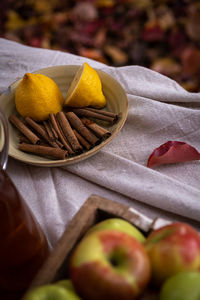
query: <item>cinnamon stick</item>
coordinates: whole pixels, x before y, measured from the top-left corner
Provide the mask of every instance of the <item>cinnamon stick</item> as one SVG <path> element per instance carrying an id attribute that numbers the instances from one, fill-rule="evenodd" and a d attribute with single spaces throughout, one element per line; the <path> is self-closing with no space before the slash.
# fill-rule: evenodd
<path id="1" fill-rule="evenodd" d="M 57 118 L 56 116 L 56 119 L 57 125 L 63 138 L 63 140 L 62 140 L 65 144 L 65 146 L 68 151 L 71 155 L 74 155 L 75 153 L 75 151 L 73 150 L 71 145 L 67 139 L 63 131 Z"/>
<path id="2" fill-rule="evenodd" d="M 99 138 L 98 138 L 92 133 L 88 130 L 82 122 L 80 118 L 73 112 L 67 112 L 66 114 L 67 118 L 74 128 L 89 142 L 93 145 L 95 145 L 99 142 Z"/>
<path id="3" fill-rule="evenodd" d="M 51 129 L 49 125 L 48 121 L 43 121 L 44 127 L 48 136 L 51 141 L 55 141 L 55 138 Z"/>
<path id="4" fill-rule="evenodd" d="M 86 109 L 79 108 L 75 108 L 74 107 L 73 112 L 79 116 L 88 117 L 89 117 L 105 121 L 113 123 L 115 119 L 114 117 L 109 116 L 102 114 Z"/>
<path id="5" fill-rule="evenodd" d="M 56 139 L 55 141 L 60 148 L 63 149 L 64 147 L 64 146 L 60 141 Z"/>
<path id="6" fill-rule="evenodd" d="M 26 143 L 30 144 L 30 142 L 28 138 L 22 134 L 20 134 L 19 137 L 19 143 Z"/>
<path id="7" fill-rule="evenodd" d="M 87 107 L 84 109 L 95 112 L 99 114 L 100 114 L 114 118 L 114 120 L 117 120 L 118 118 L 118 114 L 112 113 L 114 112 L 110 112 L 103 110 L 98 109 Z"/>
<path id="8" fill-rule="evenodd" d="M 74 131 L 73 129 L 74 133 L 76 136 L 81 145 L 88 150 L 92 147 L 92 145 L 88 143 L 84 137 L 82 136 L 74 129 Z"/>
<path id="9" fill-rule="evenodd" d="M 55 142 L 50 140 L 45 130 L 42 125 L 40 125 L 34 121 L 34 120 L 29 117 L 26 117 L 25 120 L 34 130 L 38 133 L 51 145 L 55 148 L 58 148 L 58 146 Z"/>
<path id="10" fill-rule="evenodd" d="M 9 120 L 19 131 L 25 135 L 32 144 L 38 144 L 40 142 L 40 138 L 29 129 L 17 116 L 13 115 L 12 114 L 9 118 Z"/>
<path id="11" fill-rule="evenodd" d="M 56 116 L 60 125 L 62 129 L 64 134 L 69 142 L 72 148 L 75 152 L 80 152 L 81 149 L 82 151 L 82 147 L 79 142 L 73 131 L 71 126 L 64 113 L 61 111 L 62 112 L 58 112 Z"/>
<path id="12" fill-rule="evenodd" d="M 23 143 L 18 145 L 19 149 L 22 151 L 39 155 L 47 157 L 46 156 L 50 157 L 49 156 L 56 159 L 64 159 L 67 155 L 67 151 L 59 148 L 48 147 L 39 145 L 34 145 Z"/>
<path id="13" fill-rule="evenodd" d="M 57 133 L 52 124 L 52 122 L 50 116 L 49 117 L 49 125 L 52 131 L 55 138 L 55 139 L 59 139 L 59 137 Z"/>
<path id="14" fill-rule="evenodd" d="M 71 155 L 75 153 L 74 152 L 68 142 L 64 136 L 64 135 L 61 128 L 60 128 L 59 124 L 56 119 L 55 115 L 51 113 L 49 116 L 52 126 L 56 132 L 59 138 L 63 144 L 64 146 Z"/>
<path id="15" fill-rule="evenodd" d="M 55 136 L 55 135 L 52 129 L 53 129 L 51 125 L 50 124 L 49 120 L 47 121 L 43 121 L 44 126 L 50 140 L 58 145 L 58 147 L 63 148 L 64 146 Z"/>
<path id="16" fill-rule="evenodd" d="M 22 143 L 30 144 L 30 142 L 27 137 L 22 134 L 19 134 L 19 141 L 20 145 Z M 49 145 L 45 140 L 41 140 L 40 138 L 40 142 L 39 145 L 44 146 L 49 146 Z"/>
<path id="17" fill-rule="evenodd" d="M 81 120 L 86 127 L 92 130 L 95 134 L 96 135 L 102 139 L 104 139 L 108 138 L 111 134 L 111 132 L 106 129 L 102 127 L 96 123 L 86 118 L 82 118 Z"/>

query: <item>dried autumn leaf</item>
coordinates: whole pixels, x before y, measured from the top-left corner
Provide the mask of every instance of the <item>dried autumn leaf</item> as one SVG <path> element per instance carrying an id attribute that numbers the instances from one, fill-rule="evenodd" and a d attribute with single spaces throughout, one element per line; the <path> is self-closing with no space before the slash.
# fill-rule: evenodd
<path id="1" fill-rule="evenodd" d="M 151 69 L 160 73 L 167 76 L 174 76 L 175 74 L 179 74 L 181 71 L 181 65 L 178 63 L 173 59 L 169 57 L 162 57 L 164 58 L 159 58 L 155 59 L 153 64 L 151 65 Z"/>
<path id="2" fill-rule="evenodd" d="M 75 16 L 80 20 L 86 21 L 90 21 L 94 20 L 98 17 L 98 13 L 96 8 L 92 3 L 88 2 L 78 2 L 73 9 L 72 12 L 74 15 Z"/>
<path id="3" fill-rule="evenodd" d="M 194 8 L 196 7 L 194 7 L 186 21 L 186 25 L 185 28 L 188 35 L 191 39 L 192 40 L 199 42 L 200 40 L 200 13 L 199 11 Z"/>
<path id="4" fill-rule="evenodd" d="M 148 21 L 145 25 L 143 29 L 142 36 L 143 40 L 147 42 L 151 42 L 160 41 L 164 40 L 165 34 L 164 30 L 161 28 L 160 24 L 156 21 Z"/>
<path id="5" fill-rule="evenodd" d="M 182 64 L 183 71 L 185 71 L 190 74 L 196 75 L 200 73 L 200 51 L 196 46 L 192 45 L 188 45 L 182 52 L 181 56 L 180 56 Z"/>
<path id="6" fill-rule="evenodd" d="M 115 63 L 116 65 L 125 64 L 127 63 L 128 57 L 126 53 L 117 47 L 110 45 L 105 45 L 104 50 L 107 55 L 111 57 L 112 57 L 112 59 Z"/>
<path id="7" fill-rule="evenodd" d="M 200 154 L 195 148 L 188 144 L 184 142 L 176 141 L 168 141 L 160 146 L 160 147 L 156 148 L 148 158 L 147 167 L 151 167 L 160 165 L 164 164 L 168 164 L 181 162 L 185 162 L 195 160 L 199 160 L 200 158 Z"/>

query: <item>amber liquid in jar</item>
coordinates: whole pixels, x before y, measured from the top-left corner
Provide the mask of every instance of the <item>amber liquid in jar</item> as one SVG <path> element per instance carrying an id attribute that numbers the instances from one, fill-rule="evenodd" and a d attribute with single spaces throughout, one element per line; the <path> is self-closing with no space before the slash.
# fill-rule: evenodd
<path id="1" fill-rule="evenodd" d="M 19 300 L 45 260 L 49 252 L 49 249 L 47 241 L 43 232 L 27 205 L 6 173 L 6 172 L 0 169 L 0 300 Z"/>

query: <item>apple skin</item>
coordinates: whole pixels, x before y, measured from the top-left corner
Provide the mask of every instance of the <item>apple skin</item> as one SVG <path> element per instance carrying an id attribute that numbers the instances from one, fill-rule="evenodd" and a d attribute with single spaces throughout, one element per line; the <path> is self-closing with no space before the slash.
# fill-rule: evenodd
<path id="1" fill-rule="evenodd" d="M 115 230 L 102 230 L 90 234 L 84 237 L 76 247 L 74 250 L 70 259 L 69 270 L 70 277 L 77 292 L 83 299 L 92 300 L 122 300 L 133 300 L 144 291 L 150 279 L 151 271 L 150 261 L 143 245 L 133 237 L 123 232 Z"/>
<path id="2" fill-rule="evenodd" d="M 152 283 L 156 286 L 161 285 L 166 279 L 175 274 L 179 272 L 188 271 L 200 271 L 200 236 L 198 232 L 191 226 L 185 223 L 179 222 L 174 222 L 176 223 L 169 224 L 151 232 L 148 236 L 145 245 L 146 250 L 149 256 L 152 268 Z"/>
<path id="3" fill-rule="evenodd" d="M 73 299 L 76 300 L 81 300 L 81 299 L 77 294 L 74 288 L 72 281 L 69 279 L 65 279 L 63 280 L 57 281 L 56 284 L 57 285 L 61 286 L 69 291 L 71 291 L 74 295 L 75 296 L 77 297 Z"/>
<path id="4" fill-rule="evenodd" d="M 64 286 L 64 282 L 63 284 L 50 284 L 41 286 L 33 289 L 26 293 L 22 300 L 81 300 L 75 293 L 75 292 L 70 289 L 70 286 L 69 288 Z"/>
<path id="5" fill-rule="evenodd" d="M 64 280 L 60 280 L 54 283 L 57 285 L 64 287 L 64 288 L 73 292 L 76 293 L 72 282 L 70 279 L 62 279 Z"/>
<path id="6" fill-rule="evenodd" d="M 200 272 L 182 272 L 172 276 L 172 277 L 166 280 L 161 289 L 159 300 L 199 300 L 200 298 Z"/>
<path id="7" fill-rule="evenodd" d="M 108 219 L 107 219 L 98 223 L 89 229 L 88 234 L 102 230 L 114 229 L 129 234 L 135 238 L 142 243 L 144 243 L 146 239 L 145 237 L 135 226 L 128 222 L 122 219 L 118 218 L 110 218 Z"/>

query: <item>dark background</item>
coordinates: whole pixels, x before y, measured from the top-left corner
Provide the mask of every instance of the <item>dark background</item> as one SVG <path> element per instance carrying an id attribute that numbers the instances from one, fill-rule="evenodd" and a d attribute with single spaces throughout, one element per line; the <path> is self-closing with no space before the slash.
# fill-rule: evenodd
<path id="1" fill-rule="evenodd" d="M 147 0 L 91 0 L 86 1 L 30 0 L 0 0 L 0 36 L 4 38 L 35 47 L 55 49 L 91 58 L 112 66 L 138 65 L 150 68 L 170 77 L 178 82 L 188 91 L 195 92 L 200 92 L 200 1 L 190 0 L 159 0 L 155 1 Z"/>

